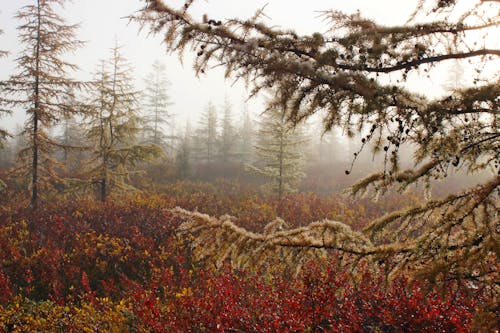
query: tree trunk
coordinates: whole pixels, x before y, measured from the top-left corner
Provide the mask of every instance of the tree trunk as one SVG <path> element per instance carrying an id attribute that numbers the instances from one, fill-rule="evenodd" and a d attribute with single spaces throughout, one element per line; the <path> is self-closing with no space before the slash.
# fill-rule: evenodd
<path id="1" fill-rule="evenodd" d="M 101 191 L 100 196 L 101 202 L 105 202 L 106 200 L 106 179 L 102 179 L 101 182 Z"/>
<path id="2" fill-rule="evenodd" d="M 283 145 L 284 147 L 283 139 L 284 141 L 283 134 L 283 128 L 281 128 L 280 138 L 280 142 L 279 161 L 279 181 L 278 194 L 279 200 L 281 200 L 283 193 L 283 153 Z"/>
<path id="3" fill-rule="evenodd" d="M 40 4 L 40 0 L 37 1 L 38 11 L 37 42 L 35 52 L 35 72 L 34 95 L 33 125 L 33 148 L 32 171 L 32 188 L 31 205 L 32 209 L 36 210 L 38 206 L 38 120 L 39 122 L 38 115 L 40 106 L 39 95 L 39 82 L 40 50 L 40 27 L 41 21 Z"/>

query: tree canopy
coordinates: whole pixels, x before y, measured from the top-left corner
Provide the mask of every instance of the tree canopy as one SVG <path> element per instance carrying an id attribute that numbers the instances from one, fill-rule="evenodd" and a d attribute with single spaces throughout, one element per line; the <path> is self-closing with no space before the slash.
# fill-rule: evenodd
<path id="1" fill-rule="evenodd" d="M 296 183 L 305 175 L 302 171 L 303 165 L 303 157 L 300 151 L 305 144 L 305 139 L 301 129 L 296 127 L 290 128 L 289 124 L 285 121 L 285 115 L 283 109 L 272 109 L 262 115 L 258 134 L 258 143 L 255 147 L 257 157 L 257 161 L 252 165 L 248 165 L 249 171 L 266 178 L 268 186 L 272 193 L 282 198 L 285 193 L 295 191 Z"/>
<path id="2" fill-rule="evenodd" d="M 137 137 L 143 121 L 138 114 L 138 93 L 134 88 L 132 83 L 131 68 L 127 61 L 121 53 L 119 45 L 115 45 L 111 50 L 112 54 L 108 61 L 103 61 L 100 68 L 95 74 L 95 84 L 87 114 L 89 121 L 89 127 L 87 131 L 87 137 L 93 143 L 92 157 L 90 163 L 90 167 L 87 171 L 89 181 L 87 185 L 99 185 L 99 196 L 101 201 L 105 201 L 111 189 L 116 188 L 128 191 L 135 190 L 128 180 L 132 172 L 131 168 L 138 163 L 161 155 L 161 148 L 153 143 L 145 144 L 137 144 Z"/>
<path id="3" fill-rule="evenodd" d="M 146 85 L 143 95 L 144 95 L 146 114 L 144 117 L 145 124 L 144 129 L 146 141 L 162 147 L 165 149 L 168 145 L 169 136 L 164 132 L 166 131 L 165 126 L 172 126 L 173 119 L 174 115 L 170 112 L 169 108 L 172 104 L 168 93 L 168 88 L 170 85 L 166 75 L 166 66 L 159 61 L 155 61 L 152 66 L 151 70 L 147 75 L 144 81 Z"/>
<path id="4" fill-rule="evenodd" d="M 385 157 L 384 169 L 370 175 L 351 186 L 351 194 L 358 194 L 370 189 L 381 194 L 391 189 L 403 190 L 416 183 L 431 184 L 458 170 L 489 173 L 488 181 L 444 198 L 430 199 L 422 205 L 395 212 L 374 221 L 363 232 L 364 247 L 357 249 L 356 256 L 375 256 L 390 266 L 420 272 L 433 279 L 465 278 L 475 282 L 498 281 L 498 223 L 500 172 L 499 94 L 500 86 L 497 74 L 500 51 L 490 35 L 498 33 L 500 1 L 494 0 L 463 1 L 420 0 L 407 23 L 401 26 L 383 26 L 357 13 L 350 15 L 334 10 L 322 13 L 331 26 L 328 32 L 303 36 L 292 30 L 284 30 L 264 24 L 261 10 L 249 19 L 194 18 L 189 11 L 194 0 L 187 1 L 182 8 L 176 9 L 158 0 L 147 0 L 143 10 L 131 19 L 139 21 L 154 34 L 163 34 L 169 50 L 181 54 L 187 49 L 197 53 L 194 70 L 200 75 L 216 65 L 226 68 L 226 76 L 243 80 L 252 87 L 252 95 L 269 90 L 275 95 L 268 108 L 284 107 L 287 120 L 295 125 L 314 114 L 321 114 L 325 132 L 337 126 L 348 134 L 357 133 L 362 136 L 361 150 L 368 147 Z M 409 88 L 407 81 L 413 74 L 423 80 L 436 74 L 434 70 L 453 59 L 474 70 L 476 75 L 446 96 L 430 97 Z M 272 237 L 257 237 L 260 241 L 251 243 L 258 247 L 264 243 L 284 246 L 329 248 L 318 233 L 307 230 L 296 230 L 293 238 L 280 234 L 280 242 Z M 403 146 L 415 149 L 412 168 L 404 169 L 399 158 Z M 248 237 L 241 228 L 228 228 L 228 221 L 219 224 L 205 223 L 206 228 L 217 226 L 238 237 Z M 353 254 L 353 248 L 340 244 L 334 250 Z M 199 234 L 204 227 L 197 224 L 192 231 Z M 334 233 L 345 233 L 343 228 L 334 227 Z"/>
<path id="5" fill-rule="evenodd" d="M 5 139 L 5 138 L 9 136 L 9 133 L 4 129 L 0 128 L 0 148 L 4 147 L 3 146 L 3 142 Z M 8 114 L 9 112 L 10 111 L 6 110 L 0 108 L 0 116 L 1 118 L 2 114 Z M 2 50 L 0 50 L 0 58 L 7 56 L 7 52 Z M 0 35 L 2 35 L 3 34 L 3 30 L 0 29 Z M 0 97 L 0 102 L 2 102 L 2 97 Z M 1 82 L 0 83 L 1 84 L 2 84 Z"/>
<path id="6" fill-rule="evenodd" d="M 5 86 L 4 92 L 6 96 L 3 101 L 6 108 L 11 110 L 20 107 L 24 109 L 28 117 L 23 133 L 27 139 L 28 145 L 18 153 L 20 162 L 16 171 L 20 179 L 32 178 L 29 187 L 31 194 L 31 206 L 36 209 L 40 195 L 47 195 L 54 186 L 63 181 L 56 175 L 57 162 L 50 156 L 50 152 L 60 145 L 49 137 L 48 131 L 51 127 L 58 123 L 66 116 L 69 109 L 65 103 L 71 99 L 72 88 L 79 89 L 83 83 L 69 78 L 69 73 L 77 69 L 76 65 L 66 62 L 63 57 L 65 53 L 74 51 L 84 44 L 76 38 L 76 31 L 79 25 L 68 25 L 64 19 L 56 13 L 56 7 L 65 5 L 63 0 L 41 0 L 32 5 L 26 5 L 19 10 L 15 17 L 21 22 L 18 27 L 20 43 L 24 46 L 20 56 L 16 59 L 17 67 L 17 72 L 10 77 Z M 79 113 L 74 108 L 71 113 Z"/>

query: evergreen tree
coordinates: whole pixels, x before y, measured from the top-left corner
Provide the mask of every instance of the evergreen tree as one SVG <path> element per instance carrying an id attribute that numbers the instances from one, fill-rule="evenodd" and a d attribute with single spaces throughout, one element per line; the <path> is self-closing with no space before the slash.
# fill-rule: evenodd
<path id="1" fill-rule="evenodd" d="M 166 66 L 158 61 L 154 61 L 151 71 L 147 76 L 145 80 L 146 85 L 144 90 L 146 116 L 144 118 L 145 125 L 144 130 L 147 142 L 155 144 L 155 145 L 165 147 L 170 144 L 168 141 L 169 136 L 165 134 L 165 126 L 172 126 L 173 115 L 169 111 L 169 106 L 171 106 L 170 99 L 168 93 L 168 87 L 171 85 L 166 76 Z"/>
<path id="2" fill-rule="evenodd" d="M 8 165 L 8 160 L 7 160 L 10 156 L 10 147 L 5 147 L 5 141 L 9 134 L 6 130 L 0 127 L 0 157 L 1 165 Z M 11 113 L 7 110 L 3 110 L 1 106 L 4 102 L 2 96 L 1 97 L 3 83 L 0 80 L 0 120 L 3 115 Z M 0 193 L 6 188 L 6 184 L 0 179 Z M 5 57 L 8 53 L 5 51 L 0 50 L 0 58 Z M 3 35 L 3 30 L 0 30 L 0 35 Z"/>
<path id="3" fill-rule="evenodd" d="M 342 142 L 338 129 L 334 129 L 330 131 L 324 132 L 322 124 L 315 124 L 310 134 L 315 139 L 312 143 L 314 148 L 314 154 L 313 152 L 315 163 L 322 165 L 338 165 L 341 163 L 345 164 L 350 159 L 347 155 L 348 153 L 346 148 L 347 144 L 346 142 Z"/>
<path id="4" fill-rule="evenodd" d="M 62 133 L 57 137 L 62 153 L 61 160 L 67 172 L 71 173 L 75 171 L 80 164 L 80 161 L 84 160 L 83 151 L 87 149 L 86 144 L 84 141 L 85 135 L 84 130 L 81 125 L 78 124 L 75 118 L 75 115 L 83 112 L 84 108 L 77 100 L 73 89 L 69 89 L 64 101 L 63 114 L 59 130 Z"/>
<path id="5" fill-rule="evenodd" d="M 137 143 L 137 137 L 141 129 L 141 119 L 138 115 L 138 93 L 133 87 L 131 74 L 132 70 L 121 54 L 119 46 L 115 46 L 112 50 L 112 55 L 108 62 L 102 62 L 99 71 L 95 73 L 95 86 L 92 91 L 91 103 L 88 115 L 90 125 L 87 136 L 93 147 L 89 171 L 87 172 L 92 184 L 98 184 L 100 201 L 105 201 L 111 189 L 116 188 L 123 190 L 135 190 L 129 183 L 129 177 L 132 172 L 130 168 L 139 162 L 160 155 L 160 148 L 153 144 L 142 145 Z"/>
<path id="6" fill-rule="evenodd" d="M 13 151 L 15 156 L 18 156 L 20 151 L 24 149 L 29 145 L 28 141 L 29 141 L 26 135 L 25 134 L 24 128 L 20 124 L 16 124 L 13 133 Z"/>
<path id="7" fill-rule="evenodd" d="M 179 145 L 177 149 L 175 158 L 176 174 L 178 178 L 183 179 L 189 178 L 191 174 L 190 157 L 191 159 L 191 146 L 190 133 L 191 131 L 189 122 L 187 122 L 184 134 L 181 139 Z"/>
<path id="8" fill-rule="evenodd" d="M 89 144 L 86 140 L 84 127 L 82 129 L 81 123 L 73 117 L 68 117 L 62 122 L 61 127 L 62 132 L 59 137 L 59 141 L 61 145 L 62 153 L 61 160 L 66 171 L 70 176 L 79 169 L 81 162 L 86 159 L 86 152 L 89 148 Z"/>
<path id="9" fill-rule="evenodd" d="M 402 211 L 396 211 L 373 221 L 359 234 L 347 233 L 347 227 L 333 222 L 328 226 L 334 233 L 327 237 L 320 222 L 292 233 L 293 237 L 282 239 L 271 237 L 258 238 L 265 244 L 293 248 L 328 248 L 358 258 L 367 258 L 391 274 L 403 271 L 426 277 L 434 282 L 466 279 L 475 286 L 482 285 L 498 295 L 499 290 L 493 281 L 498 280 L 498 234 L 497 230 L 500 177 L 499 103 L 500 87 L 498 76 L 498 44 L 491 38 L 500 26 L 500 1 L 440 0 L 421 0 L 407 22 L 401 26 L 383 26 L 357 13 L 350 15 L 334 10 L 323 13 L 331 26 L 328 32 L 302 36 L 292 30 L 283 30 L 265 25 L 261 11 L 248 20 L 231 19 L 223 22 L 205 16 L 199 20 L 191 16 L 192 0 L 179 10 L 158 0 L 146 0 L 146 5 L 136 19 L 151 27 L 153 34 L 164 33 L 170 50 L 181 52 L 187 48 L 199 50 L 194 66 L 197 73 L 205 72 L 216 65 L 225 66 L 228 76 L 245 79 L 253 84 L 253 94 L 271 87 L 277 91 L 275 103 L 286 107 L 286 118 L 294 125 L 316 113 L 323 112 L 325 130 L 340 126 L 345 133 L 359 132 L 363 145 L 381 154 L 388 162 L 382 170 L 369 175 L 351 187 L 351 193 L 355 195 L 371 189 L 381 194 L 391 189 L 401 191 L 416 183 L 431 184 L 446 177 L 451 169 L 474 173 L 491 170 L 487 180 L 462 192 L 429 201 Z M 428 85 L 433 85 L 433 69 L 452 59 L 470 67 L 475 74 L 467 85 L 447 96 L 426 97 L 405 83 L 414 73 Z M 399 157 L 402 143 L 414 146 L 413 167 L 402 169 Z M 252 234 L 246 242 L 236 242 L 250 247 L 246 252 L 253 254 L 252 245 L 264 248 Z M 223 230 L 235 235 L 243 233 L 224 224 Z M 218 237 L 211 223 L 209 228 L 196 227 L 196 231 L 207 230 Z M 356 245 L 342 241 L 360 239 Z"/>
<path id="10" fill-rule="evenodd" d="M 216 154 L 216 150 L 218 137 L 217 124 L 217 111 L 214 105 L 210 102 L 201 116 L 198 127 L 195 133 L 194 138 L 195 147 L 199 159 L 208 163 L 213 162 Z"/>
<path id="11" fill-rule="evenodd" d="M 0 118 L 5 115 L 10 113 L 9 110 L 6 110 L 2 108 L 2 104 L 4 103 L 4 100 L 2 96 L 2 92 L 4 84 L 4 83 L 0 81 Z M 9 133 L 4 129 L 0 127 L 0 149 L 2 149 L 4 142 L 4 141 L 9 135 Z M 2 58 L 8 55 L 7 51 L 0 50 L 0 58 Z M 4 31 L 0 29 L 0 35 L 2 35 Z"/>
<path id="12" fill-rule="evenodd" d="M 284 110 L 271 109 L 263 114 L 259 130 L 258 143 L 256 147 L 256 153 L 258 160 L 257 165 L 249 166 L 249 170 L 268 179 L 271 190 L 281 199 L 284 193 L 295 191 L 294 185 L 305 175 L 301 172 L 302 160 L 302 155 L 300 149 L 304 142 L 299 128 L 291 128 L 286 120 Z"/>
<path id="13" fill-rule="evenodd" d="M 464 67 L 458 60 L 454 60 L 447 66 L 449 67 L 446 81 L 444 87 L 448 93 L 453 93 L 458 91 L 466 85 L 465 75 L 464 71 Z"/>
<path id="14" fill-rule="evenodd" d="M 8 141 L 6 141 L 0 149 L 0 170 L 4 170 L 10 168 L 14 158 L 13 149 L 14 149 L 13 144 L 12 142 Z"/>
<path id="15" fill-rule="evenodd" d="M 19 153 L 20 164 L 16 172 L 20 178 L 31 178 L 31 205 L 35 210 L 38 204 L 40 193 L 45 194 L 58 183 L 62 181 L 56 174 L 57 163 L 51 158 L 50 154 L 59 144 L 48 136 L 48 130 L 62 119 L 65 99 L 68 93 L 68 88 L 78 88 L 82 85 L 68 77 L 68 72 L 75 70 L 76 66 L 65 61 L 62 57 L 64 53 L 75 50 L 83 44 L 74 35 L 78 25 L 68 25 L 54 10 L 54 5 L 63 5 L 64 0 L 37 0 L 35 4 L 25 6 L 17 13 L 16 18 L 23 22 L 18 28 L 20 43 L 25 47 L 17 61 L 18 72 L 11 76 L 6 84 L 5 91 L 11 97 L 5 98 L 8 107 L 25 109 L 28 117 L 24 130 L 24 134 L 28 139 L 28 146 Z"/>
<path id="16" fill-rule="evenodd" d="M 252 119 L 248 110 L 245 105 L 245 107 L 243 110 L 241 126 L 239 132 L 239 146 L 237 149 L 240 155 L 242 163 L 247 164 L 251 163 L 253 157 L 254 143 L 255 139 L 254 122 Z"/>
<path id="17" fill-rule="evenodd" d="M 0 58 L 4 57 L 8 55 L 8 52 L 3 50 L 0 50 Z M 2 35 L 4 33 L 2 29 L 0 29 L 0 35 Z"/>
<path id="18" fill-rule="evenodd" d="M 235 147 L 235 143 L 236 135 L 233 122 L 232 115 L 232 109 L 230 103 L 226 98 L 223 108 L 223 117 L 221 123 L 221 131 L 219 143 L 219 154 L 220 158 L 223 163 L 227 163 L 230 159 L 234 157 L 235 153 L 234 149 Z"/>

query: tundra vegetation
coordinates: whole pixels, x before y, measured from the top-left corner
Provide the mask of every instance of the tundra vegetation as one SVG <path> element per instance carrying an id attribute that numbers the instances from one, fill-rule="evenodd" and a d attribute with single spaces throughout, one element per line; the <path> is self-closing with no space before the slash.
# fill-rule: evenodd
<path id="1" fill-rule="evenodd" d="M 487 332 L 498 330 L 500 149 L 499 116 L 498 41 L 490 37 L 499 33 L 499 0 L 419 0 L 406 25 L 382 26 L 358 13 L 350 15 L 334 10 L 321 13 L 331 29 L 324 33 L 304 35 L 265 24 L 263 9 L 247 19 L 195 16 L 191 11 L 196 0 L 189 0 L 178 9 L 160 0 L 144 0 L 142 10 L 129 17 L 149 33 L 162 36 L 170 53 L 195 53 L 194 71 L 201 76 L 215 66 L 225 68 L 226 77 L 246 82 L 253 96 L 266 95 L 267 110 L 251 110 L 251 100 L 239 114 L 229 102 L 209 103 L 196 126 L 188 122 L 182 131 L 173 132 L 174 115 L 168 111 L 176 96 L 169 96 L 168 69 L 156 61 L 146 79 L 146 91 L 142 96 L 133 84 L 133 71 L 116 45 L 109 60 L 99 63 L 92 82 L 78 82 L 67 75 L 74 67 L 58 57 L 82 44 L 76 38 L 76 26 L 68 25 L 54 11 L 63 0 L 40 0 L 19 10 L 19 38 L 25 48 L 18 60 L 18 72 L 1 83 L 1 113 L 23 108 L 29 119 L 19 134 L 1 130 L 0 175 L 0 332 L 77 332 L 88 331 L 131 332 Z M 443 96 L 431 97 L 412 89 L 411 79 L 429 83 L 450 63 L 454 67 Z M 49 131 L 59 127 L 59 137 Z M 320 118 L 320 126 L 310 124 Z"/>

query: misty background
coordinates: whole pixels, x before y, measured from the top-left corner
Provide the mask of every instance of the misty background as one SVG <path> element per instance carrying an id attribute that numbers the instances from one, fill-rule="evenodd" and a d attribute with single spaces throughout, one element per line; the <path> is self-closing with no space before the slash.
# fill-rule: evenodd
<path id="1" fill-rule="evenodd" d="M 142 8 L 142 2 L 137 0 L 86 0 L 70 2 L 57 12 L 71 24 L 79 24 L 78 37 L 87 44 L 74 54 L 67 55 L 67 60 L 78 65 L 80 69 L 72 76 L 83 81 L 90 80 L 100 60 L 108 57 L 111 48 L 116 44 L 121 45 L 123 55 L 132 65 L 135 88 L 140 91 L 145 90 L 145 78 L 151 71 L 155 60 L 166 67 L 166 77 L 170 83 L 166 89 L 169 99 L 168 112 L 169 116 L 162 129 L 169 139 L 165 148 L 167 159 L 149 167 L 147 176 L 158 183 L 181 179 L 213 180 L 221 177 L 243 179 L 260 184 L 266 182 L 248 170 L 248 165 L 259 165 L 259 157 L 256 148 L 263 136 L 258 134 L 262 126 L 265 99 L 261 97 L 248 99 L 249 92 L 243 83 L 224 79 L 224 71 L 217 68 L 199 77 L 195 76 L 191 66 L 195 56 L 194 52 L 186 52 L 182 60 L 175 54 L 167 54 L 165 46 L 159 36 L 150 36 L 135 23 L 130 23 L 127 17 Z M 322 11 L 333 8 L 349 13 L 362 9 L 363 14 L 383 24 L 392 25 L 403 24 L 415 7 L 416 1 L 385 0 L 381 1 L 324 1 L 292 2 L 284 0 L 266 0 L 246 1 L 215 0 L 195 3 L 192 12 L 200 17 L 205 14 L 221 20 L 234 17 L 245 18 L 265 6 L 266 23 L 286 29 L 292 27 L 300 34 L 311 34 L 317 31 L 324 33 L 329 27 L 322 17 Z M 336 130 L 324 134 L 320 122 L 314 118 L 302 126 L 302 144 L 298 148 L 303 176 L 296 185 L 297 189 L 318 191 L 324 193 L 341 190 L 363 175 L 379 170 L 384 167 L 384 155 L 373 156 L 368 146 L 361 151 L 361 136 L 347 137 L 346 133 Z M 20 51 L 16 28 L 20 24 L 14 18 L 15 13 L 30 1 L 0 0 L 0 27 L 4 32 L 0 37 L 1 47 L 9 52 L 8 56 L 0 60 L 0 79 L 5 80 L 15 71 L 15 61 Z M 406 84 L 432 98 L 444 94 L 447 90 L 457 88 L 468 77 L 466 68 L 457 68 L 455 62 L 450 62 L 433 69 L 432 80 L 425 81 L 421 76 L 410 78 Z M 25 120 L 24 110 L 14 110 L 13 114 L 0 119 L 3 127 L 15 134 L 0 155 L 2 167 L 7 168 L 13 164 L 16 153 L 22 145 L 22 138 L 14 136 Z M 214 108 L 216 115 L 213 158 L 206 158 L 202 146 L 206 141 L 202 129 L 207 126 L 206 113 L 210 106 Z M 461 186 L 461 182 L 470 182 L 461 175 L 460 180 L 452 176 L 448 190 L 452 191 Z M 411 166 L 411 147 L 404 147 L 405 164 Z M 63 128 L 53 128 L 52 134 L 59 137 L 63 132 Z M 231 147 L 224 146 L 229 134 Z M 181 6 L 184 1 L 168 1 Z M 396 74 L 388 80 L 398 80 Z"/>

